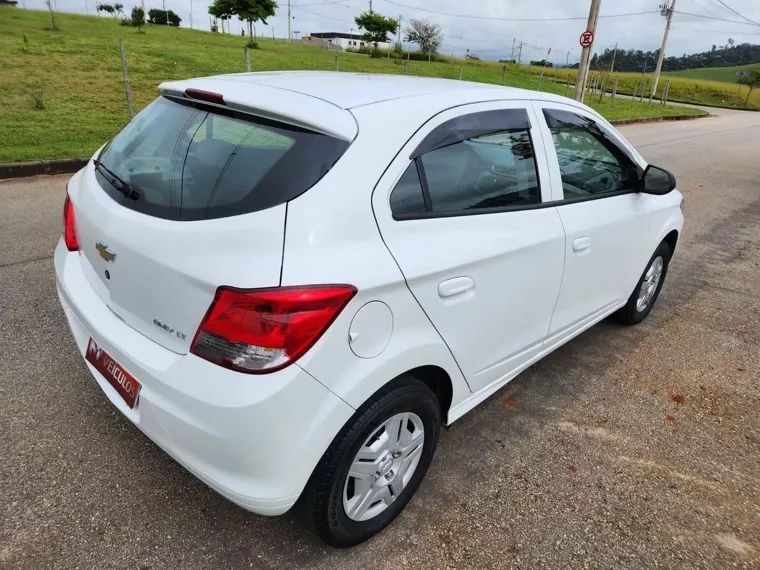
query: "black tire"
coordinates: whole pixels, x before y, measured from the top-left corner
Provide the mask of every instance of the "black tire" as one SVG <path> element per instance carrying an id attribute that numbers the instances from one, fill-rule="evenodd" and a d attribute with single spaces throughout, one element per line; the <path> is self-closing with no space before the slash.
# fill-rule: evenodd
<path id="1" fill-rule="evenodd" d="M 351 547 L 372 537 L 394 520 L 415 493 L 426 473 L 433 457 L 439 436 L 441 423 L 441 409 L 437 398 L 427 385 L 409 375 L 403 375 L 379 391 L 360 407 L 335 438 L 320 460 L 299 500 L 299 506 L 308 526 L 327 544 L 341 548 Z M 349 518 L 344 509 L 343 494 L 350 467 L 359 450 L 370 437 L 377 432 L 384 422 L 400 412 L 412 412 L 420 418 L 424 427 L 424 438 L 420 459 L 411 477 L 397 497 L 383 512 L 365 521 L 357 521 Z"/>
<path id="2" fill-rule="evenodd" d="M 634 325 L 639 323 L 645 319 L 654 305 L 658 297 L 664 283 L 666 277 L 670 259 L 670 250 L 669 246 L 666 242 L 662 242 L 657 248 L 647 264 L 631 295 L 628 300 L 627 304 L 614 314 L 614 318 L 622 324 L 629 325 Z M 640 290 L 648 272 L 653 263 L 658 257 L 663 259 L 663 265 L 660 278 L 653 295 L 646 305 L 640 309 L 637 305 Z"/>

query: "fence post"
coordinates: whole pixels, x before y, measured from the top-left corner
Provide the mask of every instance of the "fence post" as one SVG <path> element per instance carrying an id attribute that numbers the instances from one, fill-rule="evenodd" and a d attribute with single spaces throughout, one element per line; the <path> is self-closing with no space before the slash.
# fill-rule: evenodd
<path id="1" fill-rule="evenodd" d="M 564 97 L 565 96 L 566 98 L 568 95 L 569 88 L 570 84 L 571 74 L 569 73 L 568 72 L 567 79 Z"/>
<path id="2" fill-rule="evenodd" d="M 614 108 L 615 100 L 617 92 L 619 78 L 617 75 L 614 82 L 613 89 L 611 97 L 611 108 L 615 109 Z"/>
<path id="3" fill-rule="evenodd" d="M 245 46 L 245 59 L 246 71 L 249 72 L 251 71 L 250 54 L 249 48 Z"/>
<path id="4" fill-rule="evenodd" d="M 121 62 L 124 84 L 125 95 L 130 118 L 134 116 L 133 104 L 132 102 L 131 93 L 128 76 L 124 40 L 120 38 L 119 42 Z"/>
<path id="5" fill-rule="evenodd" d="M 409 60 L 407 59 L 404 63 L 404 73 L 405 75 L 408 74 L 408 64 Z"/>
<path id="6" fill-rule="evenodd" d="M 606 85 L 608 77 L 608 74 L 605 74 L 603 78 L 599 96 L 599 101 L 597 101 L 601 104 L 604 94 L 605 96 L 606 89 Z"/>
<path id="7" fill-rule="evenodd" d="M 462 80 L 463 74 L 463 65 L 460 66 L 459 80 Z"/>
<path id="8" fill-rule="evenodd" d="M 542 70 L 539 75 L 538 80 L 537 87 L 537 91 L 540 91 L 541 87 L 542 80 L 544 71 Z"/>
<path id="9" fill-rule="evenodd" d="M 669 95 L 669 89 L 671 85 L 671 80 L 668 80 L 666 84 L 665 99 L 665 104 L 667 104 Z"/>
<path id="10" fill-rule="evenodd" d="M 634 107 L 633 106 L 636 100 L 637 92 L 639 83 L 637 79 L 634 84 L 633 95 L 631 99 L 631 103 L 630 107 Z"/>
<path id="11" fill-rule="evenodd" d="M 502 86 L 505 85 L 506 67 L 506 65 L 503 65 L 502 68 L 501 84 Z"/>
<path id="12" fill-rule="evenodd" d="M 336 71 L 340 71 L 339 66 L 339 56 L 336 55 L 335 58 L 335 69 Z"/>

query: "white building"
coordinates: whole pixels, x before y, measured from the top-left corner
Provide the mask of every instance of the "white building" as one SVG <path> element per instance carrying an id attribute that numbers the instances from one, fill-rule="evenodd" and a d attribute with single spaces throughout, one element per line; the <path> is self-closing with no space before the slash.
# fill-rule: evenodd
<path id="1" fill-rule="evenodd" d="M 302 40 L 307 41 L 311 39 L 318 39 L 337 46 L 343 49 L 359 49 L 360 47 L 371 46 L 371 42 L 365 42 L 360 34 L 353 34 L 337 32 L 326 32 L 322 33 L 312 33 L 308 36 L 304 36 Z M 389 49 L 391 46 L 390 42 L 378 42 L 378 48 L 385 49 Z"/>

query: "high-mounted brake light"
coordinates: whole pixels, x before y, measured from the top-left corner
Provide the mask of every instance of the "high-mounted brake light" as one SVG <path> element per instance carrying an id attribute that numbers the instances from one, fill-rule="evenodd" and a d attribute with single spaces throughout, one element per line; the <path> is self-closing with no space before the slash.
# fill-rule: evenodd
<path id="1" fill-rule="evenodd" d="M 198 89 L 189 88 L 185 90 L 185 95 L 190 98 L 217 104 L 222 105 L 226 105 L 222 94 L 207 91 Z"/>
<path id="2" fill-rule="evenodd" d="M 76 251 L 80 249 L 76 228 L 73 205 L 67 193 L 65 200 L 63 211 L 63 227 L 64 225 L 63 235 L 65 243 L 69 251 Z"/>
<path id="3" fill-rule="evenodd" d="M 323 285 L 319 286 L 288 287 L 254 290 L 244 290 L 222 287 L 217 290 L 216 296 L 197 333 L 190 350 L 194 354 L 219 365 L 236 371 L 261 374 L 278 370 L 292 363 L 305 353 L 322 335 L 356 293 L 356 289 L 348 285 Z"/>

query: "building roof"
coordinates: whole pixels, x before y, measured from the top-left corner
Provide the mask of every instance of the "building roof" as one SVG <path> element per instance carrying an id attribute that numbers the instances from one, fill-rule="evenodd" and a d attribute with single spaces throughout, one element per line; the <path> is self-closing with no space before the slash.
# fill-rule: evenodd
<path id="1" fill-rule="evenodd" d="M 358 34 L 352 34 L 340 32 L 324 32 L 320 33 L 310 33 L 309 36 L 324 39 L 333 38 L 337 38 L 358 40 L 362 40 L 362 35 Z M 386 44 L 387 42 L 387 36 L 386 38 Z"/>

